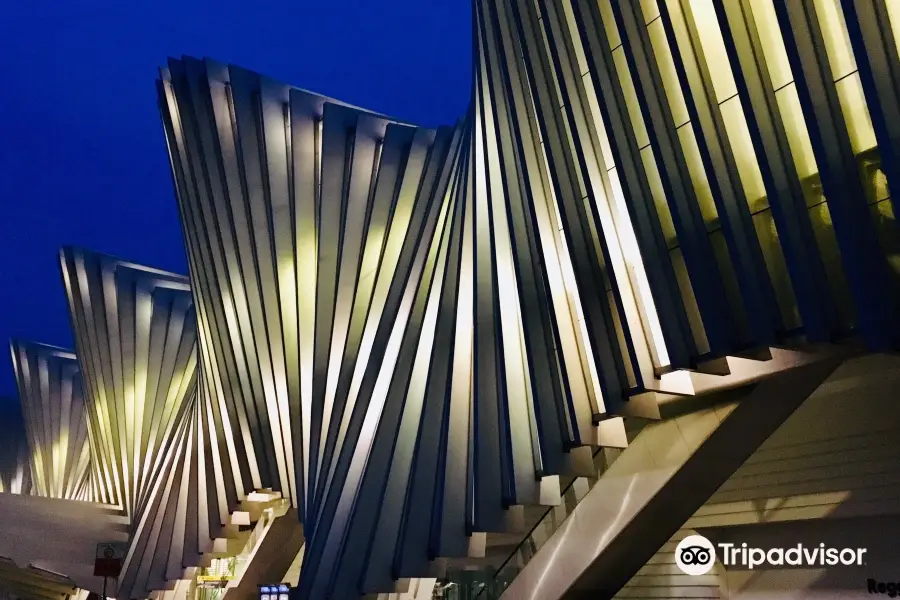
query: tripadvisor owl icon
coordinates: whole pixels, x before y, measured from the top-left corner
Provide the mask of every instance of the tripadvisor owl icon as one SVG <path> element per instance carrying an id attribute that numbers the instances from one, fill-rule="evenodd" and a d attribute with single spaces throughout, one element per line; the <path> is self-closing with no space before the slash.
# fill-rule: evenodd
<path id="1" fill-rule="evenodd" d="M 706 538 L 700 535 L 689 535 L 680 541 L 675 550 L 676 564 L 681 571 L 688 575 L 697 576 L 706 574 L 713 568 L 715 561 L 715 549 L 712 543 Z"/>

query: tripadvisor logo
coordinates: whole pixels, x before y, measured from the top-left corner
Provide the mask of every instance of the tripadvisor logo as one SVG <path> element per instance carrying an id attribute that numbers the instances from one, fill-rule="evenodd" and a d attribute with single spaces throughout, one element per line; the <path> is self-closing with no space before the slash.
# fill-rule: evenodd
<path id="1" fill-rule="evenodd" d="M 867 550 L 863 548 L 837 548 L 827 547 L 823 544 L 807 548 L 801 544 L 788 548 L 771 548 L 767 550 L 751 547 L 744 543 L 739 546 L 732 543 L 719 543 L 718 554 L 725 566 L 740 566 L 751 570 L 762 565 L 781 566 L 785 565 L 796 566 L 860 566 L 864 564 L 864 556 Z M 676 564 L 683 573 L 695 576 L 707 574 L 712 568 L 717 556 L 716 548 L 706 537 L 699 535 L 691 535 L 684 538 L 677 546 L 675 552 Z"/>
<path id="2" fill-rule="evenodd" d="M 681 540 L 676 548 L 675 555 L 676 564 L 682 572 L 688 575 L 698 576 L 708 573 L 712 568 L 715 562 L 715 547 L 708 539 L 700 535 L 690 535 Z"/>

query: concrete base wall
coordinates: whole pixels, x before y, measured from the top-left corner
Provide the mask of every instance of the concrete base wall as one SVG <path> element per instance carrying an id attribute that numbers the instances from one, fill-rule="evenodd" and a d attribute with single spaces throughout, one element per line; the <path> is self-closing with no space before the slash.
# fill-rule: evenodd
<path id="1" fill-rule="evenodd" d="M 128 542 L 127 519 L 114 507 L 93 503 L 0 493 L 0 555 L 12 559 L 20 568 L 30 565 L 67 576 L 82 588 L 99 593 L 102 589 L 102 579 L 93 576 L 93 567 L 97 544 L 107 542 Z M 111 597 L 115 590 L 112 584 L 108 591 Z"/>
<path id="2" fill-rule="evenodd" d="M 900 444 L 896 443 L 900 422 L 900 357 L 877 355 L 854 359 L 844 364 L 752 455 L 619 592 L 615 598 L 675 599 L 694 598 L 717 598 L 733 600 L 821 600 L 872 597 L 867 588 L 868 577 L 881 582 L 900 582 Z M 867 547 L 866 565 L 862 567 L 784 568 L 741 570 L 718 563 L 710 574 L 697 577 L 684 575 L 675 564 L 675 547 L 683 537 L 696 532 L 718 541 L 744 542 L 760 548 L 826 544 L 835 547 Z"/>

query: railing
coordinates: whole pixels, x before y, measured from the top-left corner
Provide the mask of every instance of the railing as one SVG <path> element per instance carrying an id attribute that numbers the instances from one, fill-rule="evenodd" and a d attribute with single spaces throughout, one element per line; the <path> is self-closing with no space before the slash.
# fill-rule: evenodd
<path id="1" fill-rule="evenodd" d="M 600 448 L 592 455 L 596 473 L 594 477 L 574 477 L 563 491 L 561 505 L 549 507 L 516 548 L 497 569 L 461 570 L 448 572 L 447 577 L 436 585 L 433 600 L 497 600 L 520 572 L 573 512 L 575 508 L 624 450 L 609 448 Z M 633 440 L 642 427 L 641 423 L 629 423 L 629 441 Z"/>
<path id="2" fill-rule="evenodd" d="M 220 576 L 222 580 L 221 587 L 208 588 L 204 587 L 197 587 L 195 596 L 196 600 L 220 600 L 228 589 L 236 587 L 240 582 L 259 544 L 262 540 L 266 532 L 276 518 L 283 516 L 289 507 L 287 500 L 280 500 L 263 510 L 258 521 L 250 532 L 241 550 L 236 556 L 214 560 L 210 567 L 202 570 L 203 576 Z"/>
<path id="3" fill-rule="evenodd" d="M 280 500 L 271 507 L 263 510 L 260 518 L 251 532 L 241 551 L 236 557 L 235 567 L 232 580 L 229 583 L 228 587 L 234 587 L 239 583 L 251 560 L 255 550 L 261 541 L 270 525 L 274 522 L 275 519 L 285 514 L 288 507 L 288 500 Z"/>

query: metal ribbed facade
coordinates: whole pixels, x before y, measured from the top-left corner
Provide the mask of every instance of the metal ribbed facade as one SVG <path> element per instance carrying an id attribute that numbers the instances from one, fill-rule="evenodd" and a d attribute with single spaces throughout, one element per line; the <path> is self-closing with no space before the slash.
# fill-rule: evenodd
<path id="1" fill-rule="evenodd" d="M 19 406 L 4 399 L 0 401 L 7 403 L 0 414 L 0 437 L 4 442 L 0 447 L 0 492 L 7 493 L 26 494 L 32 491 L 29 450 L 26 427 Z"/>
<path id="2" fill-rule="evenodd" d="M 59 255 L 84 377 L 95 481 L 101 501 L 122 507 L 131 524 L 131 541 L 116 592 L 124 598 L 147 597 L 152 590 L 165 589 L 168 581 L 183 578 L 185 566 L 197 566 L 199 554 L 211 546 L 207 526 L 201 522 L 206 510 L 208 478 L 197 463 L 203 460 L 200 415 L 197 400 L 196 320 L 190 287 L 184 277 L 83 250 L 66 248 Z"/>
<path id="3" fill-rule="evenodd" d="M 898 63 L 888 10 L 853 1 L 803 0 L 795 3 L 694 0 L 600 2 L 479 0 L 474 3 L 474 85 L 470 111 L 453 127 L 425 131 L 292 88 L 238 68 L 188 58 L 171 61 L 157 84 L 199 311 L 204 372 L 231 421 L 227 435 L 244 441 L 235 481 L 281 488 L 300 507 L 308 542 L 299 594 L 306 599 L 391 591 L 394 579 L 435 573 L 435 558 L 466 557 L 473 533 L 505 531 L 515 506 L 556 502 L 559 476 L 575 474 L 579 449 L 604 444 L 602 426 L 615 427 L 617 415 L 653 416 L 647 392 L 682 392 L 670 371 L 769 345 L 829 341 L 857 333 L 875 350 L 898 344 L 898 232 L 885 182 L 894 162 L 887 114 L 896 109 L 897 88 L 883 81 Z M 849 29 L 843 24 L 861 10 L 867 16 Z"/>
<path id="4" fill-rule="evenodd" d="M 27 434 L 28 454 L 33 494 L 44 497 L 75 500 L 92 500 L 96 497 L 91 475 L 89 437 L 82 386 L 81 370 L 75 354 L 60 348 L 36 343 L 11 341 L 12 361 L 20 398 L 22 414 Z"/>
<path id="5" fill-rule="evenodd" d="M 156 83 L 191 272 L 188 279 L 72 248 L 60 254 L 81 367 L 41 380 L 37 350 L 12 347 L 29 433 L 35 489 L 59 489 L 58 458 L 35 407 L 75 397 L 75 373 L 82 377 L 90 463 L 76 487 L 126 511 L 135 530 L 121 587 L 122 598 L 146 595 L 200 562 L 232 515 L 254 490 L 279 490 L 299 510 L 306 540 L 298 599 L 343 598 L 394 591 L 402 580 L 436 577 L 479 558 L 490 535 L 524 531 L 528 507 L 557 505 L 565 481 L 593 474 L 596 448 L 626 446 L 623 417 L 657 418 L 660 394 L 698 394 L 763 377 L 762 354 L 855 337 L 877 352 L 900 347 L 900 237 L 889 182 L 900 187 L 900 4 L 875 0 L 475 0 L 473 4 L 473 84 L 470 108 L 454 126 L 424 129 L 285 85 L 237 67 L 189 58 L 171 60 Z"/>

